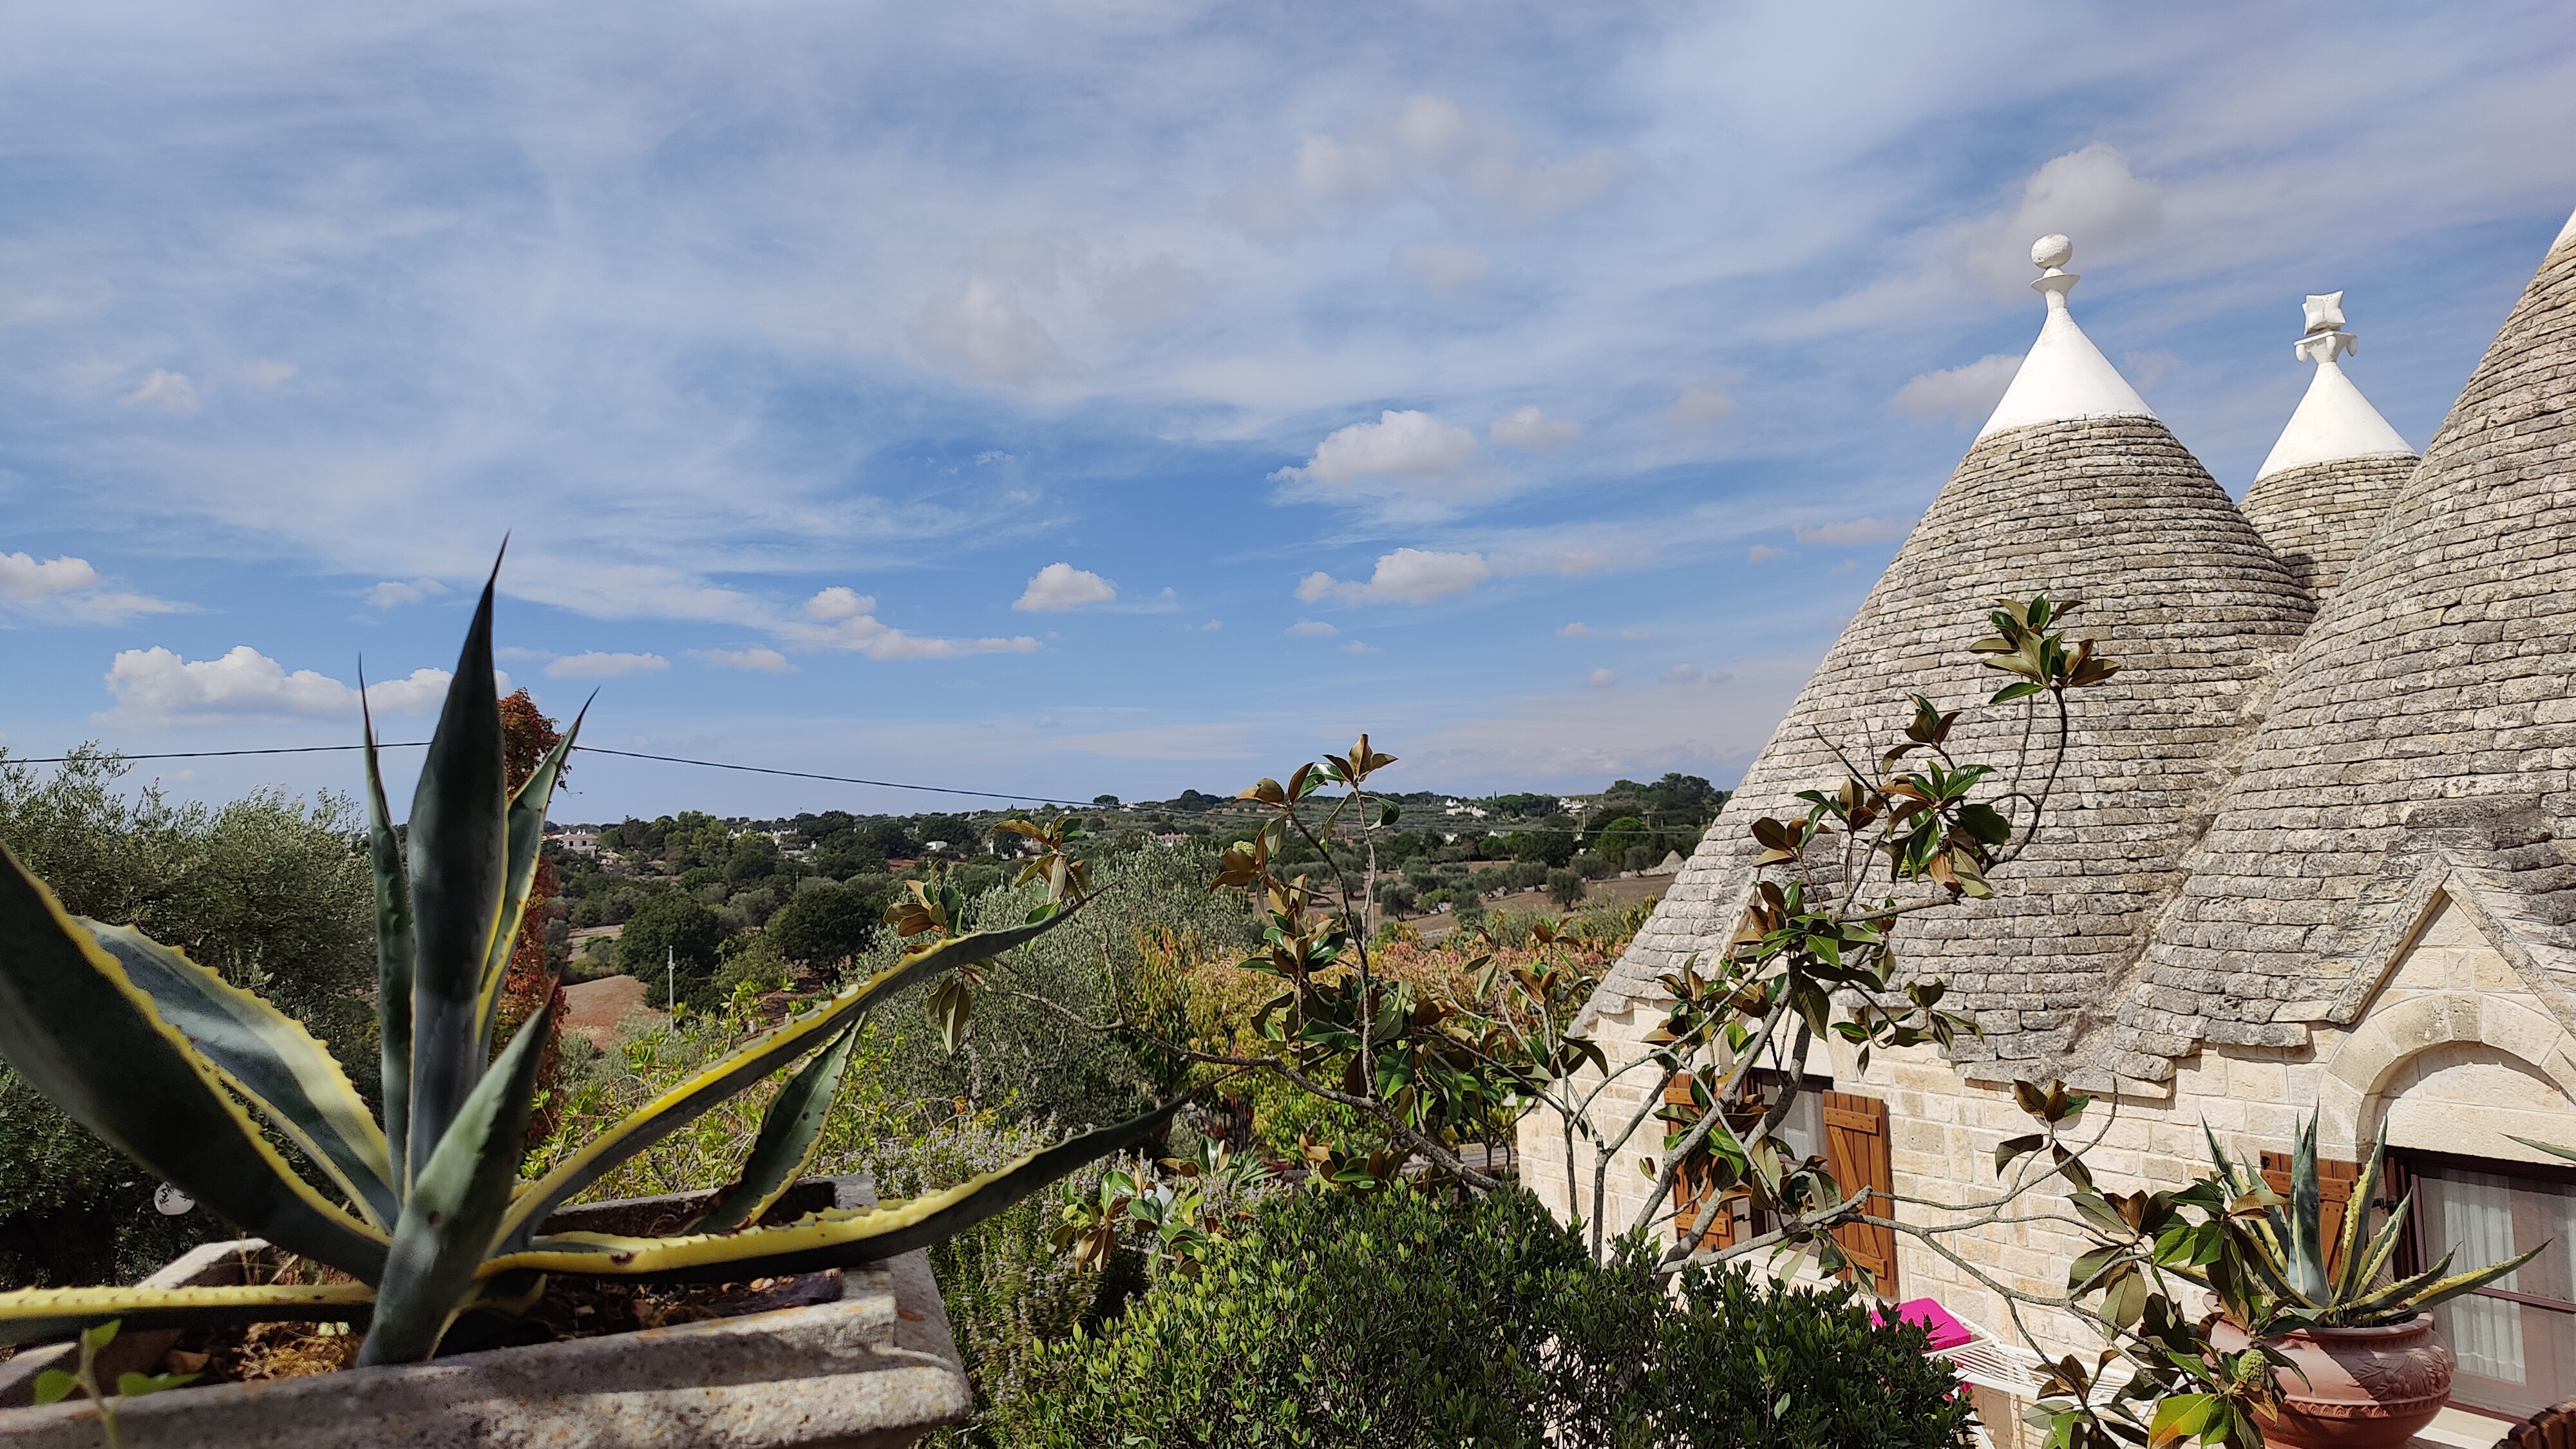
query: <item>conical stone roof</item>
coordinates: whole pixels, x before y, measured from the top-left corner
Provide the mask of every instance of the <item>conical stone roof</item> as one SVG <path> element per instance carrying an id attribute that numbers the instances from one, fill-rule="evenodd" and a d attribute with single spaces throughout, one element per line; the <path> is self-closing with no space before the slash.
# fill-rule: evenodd
<path id="1" fill-rule="evenodd" d="M 2306 297 L 2307 331 L 2294 346 L 2295 356 L 2316 365 L 2310 387 L 2260 470 L 2242 505 L 2247 516 L 2293 574 L 2320 600 L 2333 593 L 2418 461 L 2412 449 L 2367 400 L 2340 367 L 2338 357 L 2358 351 L 2355 336 L 2344 329 L 2341 292 Z"/>
<path id="2" fill-rule="evenodd" d="M 2242 769 L 2221 802 L 2202 852 L 2107 1040 L 2107 1061 L 2125 1076 L 2155 1081 L 2204 1042 L 2296 1047 L 2314 1021 L 2354 1022 L 2440 892 L 2461 900 L 2532 989 L 2565 1004 L 2576 977 L 2576 744 L 2576 220 L 2570 221 L 2473 375 L 2415 472 L 2297 652 Z"/>
<path id="3" fill-rule="evenodd" d="M 2151 923 L 2177 887 L 2192 815 L 2216 789 L 2219 761 L 2250 732 L 2263 680 L 2311 622 L 2309 599 L 2202 466 L 2149 411 L 2100 414 L 2098 379 L 2048 377 L 2067 355 L 2101 357 L 2087 340 L 2074 349 L 2035 347 L 2014 387 L 2087 415 L 2032 418 L 1980 436 L 1801 693 L 1685 868 L 1595 997 L 1598 1011 L 1660 996 L 1656 978 L 1730 937 L 1753 879 L 1749 821 L 1803 811 L 1794 794 L 1841 778 L 1832 747 L 1875 756 L 1910 715 L 1906 696 L 1922 692 L 1947 708 L 1984 699 L 2006 680 L 1967 653 L 1995 599 L 2046 591 L 2082 602 L 2074 624 L 2127 666 L 2112 682 L 2085 692 L 2063 774 L 2037 844 L 1997 882 L 1998 898 L 1914 917 L 1899 949 L 1904 961 L 1950 981 L 1949 1002 L 1975 1014 L 1986 1034 L 1959 1044 L 1973 1075 L 2009 1077 L 2063 1051 L 2079 1020 L 2145 951 Z M 1958 758 L 2009 763 L 2022 733 L 2018 707 L 1972 711 L 1953 740 Z M 2062 301 L 2071 279 L 2046 258 L 2051 329 L 2074 329 Z"/>

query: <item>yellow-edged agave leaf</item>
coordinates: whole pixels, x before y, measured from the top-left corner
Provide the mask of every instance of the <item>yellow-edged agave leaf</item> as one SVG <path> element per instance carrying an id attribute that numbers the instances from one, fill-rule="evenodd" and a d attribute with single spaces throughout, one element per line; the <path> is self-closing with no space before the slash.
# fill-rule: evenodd
<path id="1" fill-rule="evenodd" d="M 372 1281 L 382 1269 L 387 1236 L 337 1209 L 289 1167 L 230 1092 L 224 1074 L 155 1011 L 151 996 L 130 980 L 123 965 L 74 920 L 5 846 L 0 846 L 0 1057 L 69 1115 L 134 1161 L 181 1188 L 218 1215 L 280 1246 Z"/>
<path id="2" fill-rule="evenodd" d="M 263 999 L 136 930 L 83 919 L 78 921 L 123 967 L 130 981 L 149 995 L 161 1020 L 180 1031 L 231 1083 L 328 1173 L 376 1228 L 389 1229 L 398 1211 L 384 1136 L 339 1062 L 298 1022 Z"/>
<path id="3" fill-rule="evenodd" d="M 414 970 L 410 891 L 402 846 L 392 825 L 382 784 L 376 741 L 360 675 L 369 849 L 378 941 L 380 1066 L 389 1169 L 399 1196 L 409 1185 L 406 1157 L 409 1120 Z"/>
<path id="4" fill-rule="evenodd" d="M 546 813 L 563 765 L 577 737 L 589 704 L 585 702 L 582 712 L 511 798 L 506 818 L 507 870 L 501 914 L 483 967 L 477 1005 L 477 1032 L 483 1053 L 490 1053 L 500 999 L 541 851 Z"/>
<path id="5" fill-rule="evenodd" d="M 28 1290 L 0 1293 L 0 1346 L 60 1341 L 107 1320 L 122 1320 L 124 1331 L 241 1325 L 268 1321 L 361 1322 L 370 1317 L 375 1295 L 364 1283 L 317 1285 L 243 1285 L 176 1288 L 98 1287 Z"/>
<path id="6" fill-rule="evenodd" d="M 693 1233 L 734 1232 L 756 1222 L 803 1172 L 817 1145 L 861 1026 L 853 1021 L 789 1080 L 765 1111 L 759 1133 L 740 1173 L 690 1228 Z"/>
<path id="7" fill-rule="evenodd" d="M 426 1360 L 434 1353 L 449 1324 L 476 1296 L 478 1269 L 507 1208 L 534 1099 L 534 1085 L 553 1008 L 551 998 L 515 1037 L 469 1096 L 432 1153 L 421 1164 L 396 1225 L 377 1294 L 378 1306 L 357 1360 L 361 1366 Z"/>
<path id="8" fill-rule="evenodd" d="M 867 981 L 843 990 L 812 1012 L 794 1017 L 756 1037 L 614 1124 L 540 1180 L 521 1191 L 506 1217 L 499 1251 L 510 1252 L 526 1247 L 545 1217 L 593 1181 L 765 1076 L 817 1047 L 866 1010 L 907 987 L 956 966 L 986 960 L 1024 944 L 1069 919 L 1073 912 L 1064 910 L 1038 923 L 947 939 L 916 950 Z"/>
<path id="9" fill-rule="evenodd" d="M 473 618 L 417 781 L 406 840 L 415 946 L 410 1089 L 405 1157 L 414 1178 L 489 1065 L 477 1024 L 483 968 L 492 951 L 508 875 L 504 746 L 493 671 L 491 633 L 497 560 Z"/>
<path id="10" fill-rule="evenodd" d="M 1184 1097 L 1138 1119 L 1069 1139 L 939 1193 L 862 1210 L 829 1210 L 801 1217 L 791 1223 L 726 1233 L 696 1233 L 651 1239 L 579 1232 L 541 1236 L 524 1250 L 491 1259 L 482 1268 L 487 1275 L 520 1270 L 634 1278 L 671 1282 L 728 1282 L 754 1276 L 781 1276 L 876 1261 L 947 1239 L 1086 1164 L 1126 1147 L 1156 1132 L 1189 1099 Z"/>

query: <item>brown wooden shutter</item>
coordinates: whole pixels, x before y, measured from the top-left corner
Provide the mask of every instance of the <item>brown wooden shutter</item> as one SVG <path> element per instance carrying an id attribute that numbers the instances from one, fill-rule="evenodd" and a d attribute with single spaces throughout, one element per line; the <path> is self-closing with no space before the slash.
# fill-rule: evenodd
<path id="1" fill-rule="evenodd" d="M 1884 1101 L 1830 1090 L 1822 1094 L 1828 1170 L 1847 1197 L 1866 1191 L 1875 1195 L 1864 1211 L 1881 1218 L 1894 1216 L 1892 1163 L 1887 1108 Z M 1878 1295 L 1892 1299 L 1897 1293 L 1895 1234 L 1889 1227 L 1856 1223 L 1835 1230 L 1835 1238 L 1847 1256 L 1871 1275 Z"/>
<path id="2" fill-rule="evenodd" d="M 2338 1247 L 2349 1200 L 2359 1174 L 2359 1163 L 2320 1159 L 2317 1163 L 2320 1199 L 2320 1220 L 2330 1272 L 2337 1268 L 2341 1259 Z M 2271 1190 L 2287 1198 L 2292 1190 L 2292 1153 L 2268 1152 L 2261 1153 L 2261 1177 Z"/>
<path id="3" fill-rule="evenodd" d="M 1713 1197 L 1711 1164 L 1704 1150 L 1685 1163 L 1676 1178 L 1674 1229 L 1676 1242 L 1691 1242 L 1695 1233 L 1699 1234 L 1693 1251 L 1706 1251 L 1732 1246 L 1736 1239 L 1732 1192 L 1723 1198 Z M 1665 1103 L 1689 1109 L 1693 1104 L 1692 1083 L 1688 1077 L 1677 1077 L 1665 1087 Z"/>

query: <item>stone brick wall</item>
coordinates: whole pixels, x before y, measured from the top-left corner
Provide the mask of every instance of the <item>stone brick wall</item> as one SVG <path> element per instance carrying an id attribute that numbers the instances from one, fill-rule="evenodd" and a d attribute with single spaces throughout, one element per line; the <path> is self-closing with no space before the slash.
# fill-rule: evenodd
<path id="1" fill-rule="evenodd" d="M 2255 481 L 2242 502 L 2242 512 L 2293 575 L 2320 602 L 2337 591 L 2348 568 L 2361 557 L 2401 487 L 2415 470 L 2419 459 L 2409 454 L 2389 454 L 2316 463 L 2288 469 Z"/>

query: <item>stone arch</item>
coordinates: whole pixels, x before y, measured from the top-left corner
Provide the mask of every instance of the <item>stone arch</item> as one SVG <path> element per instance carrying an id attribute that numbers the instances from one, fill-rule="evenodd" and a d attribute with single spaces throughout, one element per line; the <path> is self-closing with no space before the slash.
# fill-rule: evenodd
<path id="1" fill-rule="evenodd" d="M 2356 1152 L 2388 1122 L 2403 1135 L 2440 1139 L 2399 1143 L 2507 1160 L 2552 1161 L 2551 1157 L 2511 1141 L 2514 1135 L 2576 1144 L 2576 1038 L 2521 979 L 2474 913 L 2445 897 L 2433 902 L 2417 932 L 2385 975 L 2385 986 L 2323 1064 L 2318 1093 L 2321 1145 Z M 2467 1109 L 2450 1116 L 2449 1103 Z"/>

